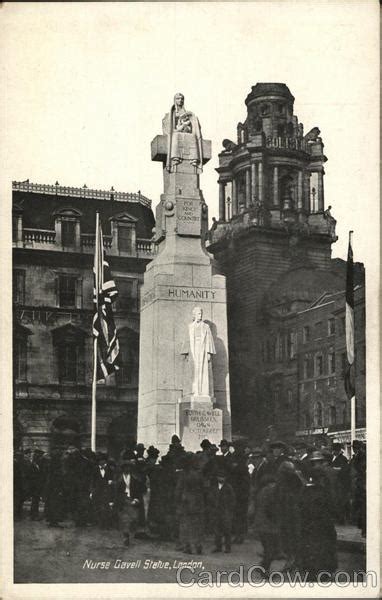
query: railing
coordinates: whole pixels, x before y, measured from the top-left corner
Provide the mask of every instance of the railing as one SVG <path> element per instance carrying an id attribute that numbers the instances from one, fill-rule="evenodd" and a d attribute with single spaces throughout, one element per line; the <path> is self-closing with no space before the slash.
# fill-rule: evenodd
<path id="1" fill-rule="evenodd" d="M 151 255 L 155 254 L 156 250 L 156 247 L 152 240 L 146 239 L 137 239 L 136 244 L 136 248 L 138 253 L 142 253 L 146 254 Z"/>
<path id="2" fill-rule="evenodd" d="M 29 243 L 33 242 L 40 243 L 44 243 L 53 244 L 55 243 L 56 233 L 54 230 L 45 230 L 39 229 L 23 228 L 23 241 Z"/>
<path id="3" fill-rule="evenodd" d="M 56 243 L 56 232 L 53 230 L 45 230 L 41 229 L 23 228 L 23 240 L 25 243 L 54 244 Z M 152 240 L 141 238 L 136 240 L 136 251 L 138 255 L 143 255 L 152 256 L 156 254 L 156 246 Z M 85 252 L 89 249 L 94 248 L 95 244 L 95 234 L 81 234 L 81 248 Z M 104 235 L 103 238 L 104 248 L 110 250 L 112 247 L 112 236 Z"/>
<path id="4" fill-rule="evenodd" d="M 86 248 L 95 246 L 95 235 L 93 234 L 81 234 L 81 246 Z M 112 244 L 112 236 L 103 235 L 103 244 L 105 248 L 111 248 Z"/>
<path id="5" fill-rule="evenodd" d="M 307 151 L 307 142 L 303 138 L 289 137 L 273 137 L 269 136 L 266 140 L 267 147 L 279 148 L 283 148 L 287 149 Z"/>
<path id="6" fill-rule="evenodd" d="M 12 191 L 18 191 L 54 195 L 58 195 L 94 199 L 111 200 L 120 201 L 137 202 L 146 206 L 151 207 L 151 200 L 143 195 L 139 190 L 137 193 L 119 192 L 112 190 L 106 190 L 90 189 L 86 187 L 79 188 L 75 187 L 55 185 L 30 183 L 29 181 L 22 182 L 12 181 Z"/>

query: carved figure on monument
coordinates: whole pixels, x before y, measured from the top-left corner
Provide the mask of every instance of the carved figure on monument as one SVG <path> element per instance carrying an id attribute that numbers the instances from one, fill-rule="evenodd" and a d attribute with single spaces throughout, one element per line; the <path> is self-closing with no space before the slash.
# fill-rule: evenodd
<path id="1" fill-rule="evenodd" d="M 193 321 L 189 326 L 189 335 L 183 346 L 181 353 L 185 359 L 190 361 L 190 381 L 188 382 L 194 397 L 207 396 L 211 399 L 214 395 L 213 379 L 211 362 L 211 358 L 216 352 L 212 334 L 209 325 L 202 320 L 203 312 L 200 307 L 195 307 L 192 312 Z"/>
<path id="2" fill-rule="evenodd" d="M 313 127 L 304 137 L 305 141 L 309 142 L 313 142 L 317 141 L 317 139 L 320 133 L 320 129 L 317 127 Z"/>
<path id="3" fill-rule="evenodd" d="M 330 206 L 324 211 L 323 215 L 327 222 L 328 232 L 332 237 L 335 237 L 335 232 L 337 220 L 331 215 L 331 206 Z"/>
<path id="4" fill-rule="evenodd" d="M 168 137 L 166 169 L 170 172 L 173 172 L 177 165 L 184 160 L 189 160 L 191 164 L 202 170 L 203 158 L 203 153 L 202 138 L 200 126 L 198 119 L 192 112 L 188 111 L 184 108 L 184 95 L 178 92 L 174 97 L 174 103 L 169 113 L 166 114 L 162 122 L 163 132 Z"/>

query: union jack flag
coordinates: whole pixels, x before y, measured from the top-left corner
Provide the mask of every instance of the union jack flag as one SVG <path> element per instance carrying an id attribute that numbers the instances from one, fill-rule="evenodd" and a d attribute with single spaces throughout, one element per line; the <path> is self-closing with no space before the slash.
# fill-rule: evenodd
<path id="1" fill-rule="evenodd" d="M 93 272 L 94 274 L 94 297 L 93 335 L 97 340 L 97 381 L 105 381 L 107 377 L 119 369 L 118 359 L 119 355 L 119 345 L 112 307 L 112 304 L 119 295 L 112 277 L 109 265 L 103 245 L 103 241 L 102 228 L 97 214 L 96 235 L 96 243 Z"/>

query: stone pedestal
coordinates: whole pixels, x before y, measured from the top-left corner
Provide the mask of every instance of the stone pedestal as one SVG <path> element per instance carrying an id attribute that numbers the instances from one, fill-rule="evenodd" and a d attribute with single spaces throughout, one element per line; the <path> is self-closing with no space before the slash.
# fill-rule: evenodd
<path id="1" fill-rule="evenodd" d="M 220 441 L 222 436 L 229 438 L 231 433 L 225 276 L 213 273 L 211 260 L 204 246 L 202 235 L 206 228 L 207 210 L 199 185 L 200 168 L 193 165 L 187 160 L 182 160 L 170 173 L 166 169 L 165 136 L 157 136 L 152 145 L 153 160 L 162 161 L 164 169 L 164 191 L 157 209 L 156 237 L 159 245 L 159 253 L 147 267 L 141 292 L 139 392 L 137 440 L 147 445 L 152 444 L 165 452 L 174 433 L 178 434 L 187 451 L 198 449 L 201 440 L 207 437 L 212 441 Z M 192 319 L 192 311 L 197 305 L 203 309 L 203 320 L 208 324 L 212 334 L 216 351 L 211 360 L 214 390 L 213 397 L 191 397 L 186 361 L 182 351 Z M 210 158 L 210 144 L 203 139 L 204 163 Z"/>
<path id="2" fill-rule="evenodd" d="M 209 439 L 210 442 L 218 445 L 223 437 L 223 411 L 217 408 L 213 408 L 212 404 L 208 406 L 201 404 L 192 406 L 185 402 L 179 402 L 178 417 L 179 428 L 177 434 L 180 438 L 184 447 L 190 451 L 196 451 L 201 449 L 200 444 L 203 439 Z"/>

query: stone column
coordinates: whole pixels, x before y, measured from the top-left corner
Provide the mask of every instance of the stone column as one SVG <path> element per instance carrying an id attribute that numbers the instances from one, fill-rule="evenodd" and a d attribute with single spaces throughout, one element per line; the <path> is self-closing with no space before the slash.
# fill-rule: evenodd
<path id="1" fill-rule="evenodd" d="M 56 231 L 55 244 L 58 246 L 62 246 L 62 242 L 61 225 L 61 218 L 59 217 L 55 219 L 55 233 Z"/>
<path id="2" fill-rule="evenodd" d="M 251 166 L 251 202 L 255 203 L 256 197 L 256 163 L 252 163 Z"/>
<path id="3" fill-rule="evenodd" d="M 302 170 L 298 170 L 298 174 L 297 199 L 297 207 L 299 211 L 303 210 L 304 207 L 303 202 L 303 175 Z"/>
<path id="4" fill-rule="evenodd" d="M 235 216 L 238 212 L 238 205 L 237 194 L 236 183 L 235 179 L 232 179 L 232 216 Z"/>
<path id="5" fill-rule="evenodd" d="M 317 202 L 318 212 L 323 212 L 324 210 L 324 188 L 323 175 L 323 171 L 321 171 L 317 173 L 318 177 L 317 190 Z"/>
<path id="6" fill-rule="evenodd" d="M 250 168 L 248 168 L 245 173 L 246 181 L 246 198 L 245 203 L 247 208 L 248 208 L 251 202 L 251 172 Z"/>
<path id="7" fill-rule="evenodd" d="M 17 234 L 16 243 L 18 244 L 22 244 L 23 240 L 23 220 L 21 215 L 19 215 L 15 218 L 17 218 L 17 231 L 16 236 Z"/>
<path id="8" fill-rule="evenodd" d="M 223 182 L 219 182 L 219 220 L 221 221 L 225 221 L 225 216 L 226 218 L 225 211 L 225 188 L 226 184 Z"/>
<path id="9" fill-rule="evenodd" d="M 75 224 L 75 245 L 76 249 L 80 251 L 81 247 L 81 231 L 80 222 L 78 219 Z"/>
<path id="10" fill-rule="evenodd" d="M 273 171 L 273 206 L 278 208 L 279 204 L 279 200 L 278 179 L 278 166 L 274 166 Z"/>
<path id="11" fill-rule="evenodd" d="M 263 201 L 263 166 L 262 162 L 260 162 L 258 168 L 258 177 L 259 197 L 259 202 L 262 203 Z"/>
<path id="12" fill-rule="evenodd" d="M 310 176 L 309 172 L 304 174 L 303 183 L 303 198 L 305 209 L 306 210 L 309 215 L 311 211 L 310 198 Z"/>

